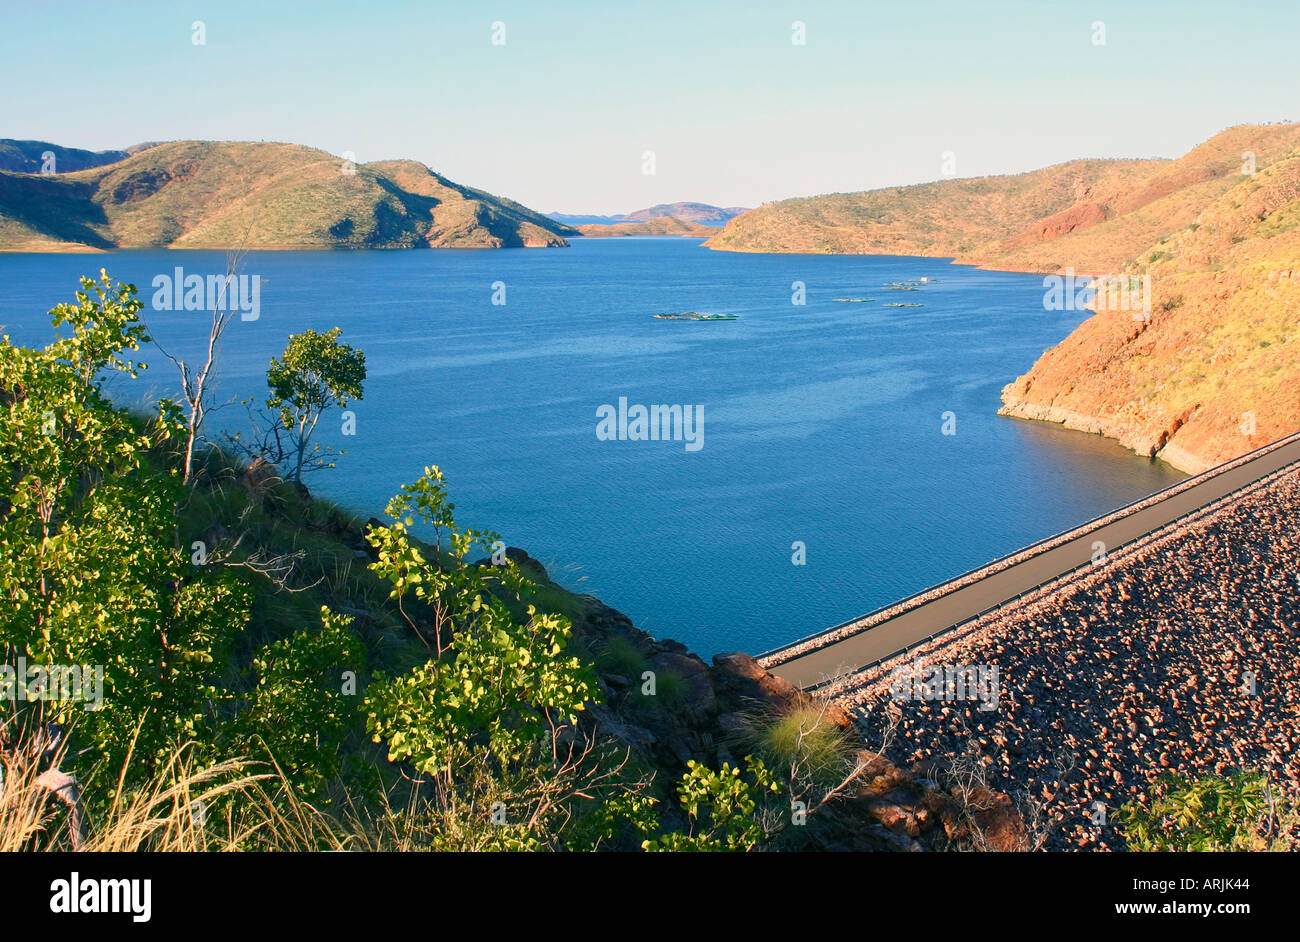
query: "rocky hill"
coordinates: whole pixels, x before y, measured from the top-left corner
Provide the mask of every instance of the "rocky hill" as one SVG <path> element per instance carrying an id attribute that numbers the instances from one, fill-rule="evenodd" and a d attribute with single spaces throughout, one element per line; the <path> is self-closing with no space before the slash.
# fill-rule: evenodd
<path id="1" fill-rule="evenodd" d="M 46 251 L 151 247 L 200 248 L 365 248 L 561 246 L 574 231 L 514 202 L 454 183 L 415 161 L 391 161 L 353 165 L 325 152 L 292 144 L 180 141 L 154 146 L 102 166 L 50 176 L 0 171 L 0 249 Z"/>
<path id="2" fill-rule="evenodd" d="M 902 254 L 949 257 L 980 262 L 988 260 L 994 247 L 1033 231 L 1043 220 L 1067 214 L 1071 208 L 1087 202 L 1095 192 L 1135 187 L 1162 163 L 1158 161 L 1080 160 L 1020 175 L 953 180 L 859 193 L 836 194 L 787 200 L 762 206 L 734 219 L 707 246 L 730 251 L 863 254 Z"/>
<path id="3" fill-rule="evenodd" d="M 701 238 L 708 238 L 720 232 L 722 227 L 704 225 L 669 216 L 662 216 L 639 222 L 626 222 L 607 224 L 594 224 L 578 225 L 578 231 L 585 237 L 663 236 L 679 236 Z"/>
<path id="4" fill-rule="evenodd" d="M 873 253 L 939 256 L 995 269 L 1057 273 L 1071 268 L 1081 274 L 1150 278 L 1149 312 L 1102 308 L 1003 392 L 1003 414 L 1052 421 L 1108 435 L 1145 455 L 1158 456 L 1187 471 L 1201 470 L 1300 428 L 1300 352 L 1296 345 L 1300 212 L 1300 124 L 1235 126 L 1176 160 L 1082 160 L 1028 173 L 783 201 L 748 212 L 707 243 L 710 248 L 740 251 Z"/>
<path id="5" fill-rule="evenodd" d="M 1003 414 L 1058 422 L 1108 435 L 1143 454 L 1156 455 L 1187 471 L 1200 471 L 1300 429 L 1300 149 L 1291 156 L 1240 180 L 1183 226 L 1155 243 L 1141 261 L 1124 267 L 1121 273 L 1150 277 L 1151 313 L 1101 309 L 1003 391 Z"/>

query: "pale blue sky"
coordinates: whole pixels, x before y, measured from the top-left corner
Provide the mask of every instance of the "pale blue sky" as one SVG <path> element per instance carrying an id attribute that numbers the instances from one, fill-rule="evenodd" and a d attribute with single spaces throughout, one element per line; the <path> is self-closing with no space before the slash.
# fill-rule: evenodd
<path id="1" fill-rule="evenodd" d="M 578 2 L 478 3 L 66 2 L 0 1 L 0 137 L 31 138 L 98 150 L 158 139 L 284 140 L 357 155 L 357 159 L 416 158 L 455 180 L 519 200 L 540 211 L 621 212 L 664 201 L 692 200 L 728 205 L 937 179 L 943 151 L 954 152 L 958 177 L 1024 171 L 1078 157 L 1178 156 L 1228 125 L 1300 119 L 1299 2 L 914 2 Z M 791 23 L 806 22 L 807 45 L 793 45 Z M 494 20 L 506 23 L 505 46 L 490 43 Z M 641 154 L 654 150 L 657 174 L 643 175 Z M 194 20 L 205 23 L 206 46 L 190 41 Z M 1093 22 L 1105 23 L 1106 46 L 1093 45 Z"/>

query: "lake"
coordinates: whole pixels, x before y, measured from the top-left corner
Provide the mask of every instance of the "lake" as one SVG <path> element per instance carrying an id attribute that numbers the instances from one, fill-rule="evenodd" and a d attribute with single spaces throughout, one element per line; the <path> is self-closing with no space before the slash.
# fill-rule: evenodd
<path id="1" fill-rule="evenodd" d="M 218 402 L 265 396 L 265 369 L 292 332 L 341 326 L 343 340 L 365 351 L 369 373 L 353 436 L 343 437 L 337 415 L 324 421 L 324 440 L 347 449 L 336 468 L 307 479 L 313 490 L 365 516 L 380 514 L 388 498 L 432 463 L 444 469 L 459 523 L 494 530 L 541 561 L 560 584 L 600 597 L 656 636 L 677 638 L 705 657 L 722 650 L 760 652 L 875 608 L 1174 483 L 1185 475 L 1097 436 L 997 416 L 1000 391 L 1083 319 L 1079 312 L 1044 311 L 1042 276 L 992 272 L 912 257 L 733 254 L 704 250 L 695 239 L 575 239 L 569 249 L 249 253 L 240 271 L 263 278 L 257 319 L 232 323 L 222 353 Z M 208 314 L 150 310 L 155 275 L 223 273 L 224 252 L 131 251 L 96 255 L 0 254 L 0 323 L 15 342 L 41 346 L 53 336 L 45 311 L 73 296 L 77 276 L 99 270 L 139 286 L 149 328 L 170 350 L 198 357 Z M 635 440 L 637 406 L 682 406 L 694 439 Z M 150 371 L 116 394 L 125 402 L 176 393 L 174 369 L 152 350 Z M 656 320 L 651 315 L 686 311 L 735 314 L 735 321 Z M 213 429 L 246 421 L 242 406 L 212 412 Z M 931 281 L 910 292 L 882 286 L 923 278 Z M 600 409 L 616 416 L 597 434 Z"/>

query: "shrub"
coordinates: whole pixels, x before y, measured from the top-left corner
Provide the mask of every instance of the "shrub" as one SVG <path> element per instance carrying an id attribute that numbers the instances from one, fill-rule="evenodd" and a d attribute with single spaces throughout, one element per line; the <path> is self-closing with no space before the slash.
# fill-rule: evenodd
<path id="1" fill-rule="evenodd" d="M 726 763 L 717 771 L 691 760 L 679 786 L 679 800 L 690 822 L 689 833 L 673 832 L 642 842 L 646 851 L 746 851 L 753 849 L 766 835 L 760 820 L 760 799 L 767 794 L 778 794 L 781 788 L 760 759 L 747 759 L 745 772 Z"/>
<path id="2" fill-rule="evenodd" d="M 1116 824 L 1121 830 L 1131 851 L 1286 851 L 1294 845 L 1293 832 L 1297 824 L 1297 811 L 1285 798 L 1278 796 L 1263 773 L 1240 772 L 1225 778 L 1210 776 L 1191 782 L 1170 777 L 1154 785 L 1148 792 L 1145 800 L 1125 804 L 1116 815 Z"/>
<path id="3" fill-rule="evenodd" d="M 800 792 L 810 789 L 820 793 L 839 785 L 850 772 L 852 744 L 844 732 L 827 720 L 820 705 L 812 703 L 796 707 L 788 712 L 758 724 L 751 734 L 756 752 L 771 769 L 788 774 L 794 790 Z"/>

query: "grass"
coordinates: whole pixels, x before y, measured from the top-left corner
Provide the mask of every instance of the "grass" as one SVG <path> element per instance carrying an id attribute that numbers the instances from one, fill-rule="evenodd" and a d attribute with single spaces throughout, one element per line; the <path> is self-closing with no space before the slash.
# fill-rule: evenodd
<path id="1" fill-rule="evenodd" d="M 603 673 L 616 674 L 625 677 L 630 681 L 639 682 L 642 674 L 648 669 L 648 659 L 632 641 L 618 634 L 611 634 L 603 646 L 596 654 L 596 665 Z"/>
<path id="2" fill-rule="evenodd" d="M 660 670 L 655 672 L 655 694 L 665 705 L 672 707 L 685 701 L 689 687 L 684 677 L 675 671 L 667 670 Z"/>
<path id="3" fill-rule="evenodd" d="M 165 768 L 156 777 L 128 794 L 121 786 L 130 758 L 117 777 L 115 797 L 104 811 L 94 815 L 83 810 L 75 783 L 59 797 L 46 783 L 36 763 L 5 762 L 6 776 L 0 789 L 0 853 L 82 850 L 92 852 L 201 852 L 243 850 L 344 850 L 350 841 L 345 826 L 300 798 L 274 763 L 233 759 L 201 767 L 188 745 L 173 751 Z M 10 761 L 23 753 L 21 743 L 9 752 Z M 51 766 L 57 768 L 63 752 L 57 753 Z M 93 772 L 87 786 L 95 788 L 97 777 Z"/>
<path id="4" fill-rule="evenodd" d="M 815 701 L 792 709 L 780 715 L 749 717 L 747 743 L 770 768 L 789 772 L 791 779 L 824 791 L 841 783 L 852 766 L 852 754 L 857 745 L 847 734 L 826 719 L 823 706 Z"/>

